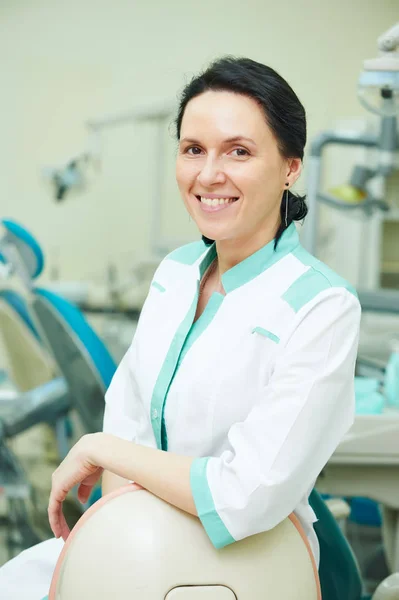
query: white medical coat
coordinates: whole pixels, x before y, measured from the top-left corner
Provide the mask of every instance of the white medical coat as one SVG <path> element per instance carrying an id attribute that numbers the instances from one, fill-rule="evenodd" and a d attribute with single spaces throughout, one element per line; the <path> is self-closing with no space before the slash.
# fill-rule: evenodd
<path id="1" fill-rule="evenodd" d="M 273 241 L 222 275 L 225 296 L 214 292 L 201 316 L 193 325 L 201 278 L 216 255 L 216 247 L 197 242 L 178 249 L 164 259 L 155 274 L 132 344 L 117 370 L 106 396 L 104 431 L 137 443 L 195 457 L 191 471 L 191 487 L 198 515 L 212 543 L 218 548 L 251 535 L 271 529 L 294 511 L 300 519 L 318 562 L 318 544 L 313 528 L 315 516 L 307 500 L 318 475 L 353 422 L 354 416 L 354 370 L 359 334 L 360 306 L 355 292 L 350 285 L 301 247 L 296 229 L 293 223 L 284 233 L 275 250 Z"/>

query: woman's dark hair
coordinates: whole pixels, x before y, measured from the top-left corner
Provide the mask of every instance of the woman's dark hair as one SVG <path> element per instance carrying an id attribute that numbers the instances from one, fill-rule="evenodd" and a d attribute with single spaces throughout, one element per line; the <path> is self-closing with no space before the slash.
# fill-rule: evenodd
<path id="1" fill-rule="evenodd" d="M 271 129 L 277 141 L 281 155 L 286 158 L 299 158 L 303 160 L 304 149 L 306 142 L 306 117 L 304 108 L 294 91 L 284 79 L 270 67 L 247 58 L 238 58 L 227 56 L 215 61 L 203 72 L 191 80 L 184 88 L 181 95 L 177 117 L 175 122 L 177 139 L 180 140 L 181 125 L 186 106 L 190 100 L 207 91 L 227 91 L 247 96 L 255 100 L 263 110 L 267 123 Z M 304 196 L 295 195 L 288 189 L 288 204 L 287 227 L 294 221 L 298 221 L 304 219 L 308 211 Z M 281 222 L 275 238 L 275 248 L 286 227 L 286 204 L 287 192 L 284 190 L 280 210 Z M 214 243 L 203 235 L 203 239 L 206 244 Z"/>

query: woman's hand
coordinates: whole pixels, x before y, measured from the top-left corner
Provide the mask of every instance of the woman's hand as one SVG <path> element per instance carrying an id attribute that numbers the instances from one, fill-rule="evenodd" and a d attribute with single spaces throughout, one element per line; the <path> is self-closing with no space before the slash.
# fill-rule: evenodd
<path id="1" fill-rule="evenodd" d="M 125 480 L 133 481 L 141 487 L 165 501 L 197 517 L 197 511 L 190 486 L 190 472 L 193 458 L 170 453 L 162 450 L 137 444 L 106 433 L 96 433 L 83 436 L 70 452 L 53 474 L 48 512 L 51 529 L 56 537 L 61 537 L 66 540 L 70 532 L 62 511 L 62 504 L 68 493 L 74 486 L 78 485 L 78 498 L 83 503 L 87 502 L 93 487 L 105 470 Z"/>
<path id="2" fill-rule="evenodd" d="M 98 464 L 97 455 L 102 442 L 102 433 L 85 435 L 75 444 L 66 457 L 52 475 L 52 485 L 49 502 L 48 511 L 49 520 L 51 528 L 56 538 L 62 537 L 65 541 L 69 535 L 70 531 L 62 511 L 62 505 L 68 493 L 75 485 L 79 485 L 78 492 L 78 498 L 83 504 L 87 501 L 95 484 L 101 476 L 104 468 Z"/>

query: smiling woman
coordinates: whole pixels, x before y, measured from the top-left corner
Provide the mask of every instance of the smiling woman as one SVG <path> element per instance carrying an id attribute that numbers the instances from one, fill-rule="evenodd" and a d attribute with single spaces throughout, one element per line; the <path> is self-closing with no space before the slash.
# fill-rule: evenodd
<path id="1" fill-rule="evenodd" d="M 293 221 L 305 218 L 307 210 L 304 199 L 289 192 L 301 172 L 306 133 L 305 111 L 291 87 L 273 69 L 249 59 L 221 58 L 190 82 L 183 91 L 176 122 L 179 145 L 175 172 L 183 201 L 204 239 L 171 252 L 159 265 L 141 313 L 135 336 L 107 391 L 103 432 L 81 439 L 54 474 L 49 507 L 50 523 L 56 536 L 68 537 L 69 531 L 62 513 L 62 504 L 68 491 L 77 484 L 83 503 L 104 469 L 103 490 L 106 494 L 129 479 L 180 510 L 198 517 L 209 540 L 218 549 L 250 536 L 272 529 L 294 512 L 310 544 L 316 563 L 319 559 L 319 545 L 313 526 L 315 516 L 308 502 L 316 478 L 354 420 L 354 373 L 361 307 L 351 286 L 303 249 Z M 60 547 L 51 543 L 32 550 L 0 570 L 0 589 L 17 590 L 4 598 L 31 598 L 34 581 L 46 587 Z M 28 563 L 33 571 L 26 577 Z"/>
<path id="2" fill-rule="evenodd" d="M 187 208 L 206 240 L 223 242 L 228 248 L 228 241 L 244 243 L 249 251 L 255 251 L 268 239 L 275 238 L 277 243 L 285 228 L 294 220 L 302 220 L 308 212 L 303 198 L 296 196 L 288 190 L 300 175 L 306 139 L 306 120 L 304 108 L 288 83 L 270 67 L 245 58 L 239 59 L 227 57 L 215 62 L 202 74 L 192 80 L 183 92 L 176 122 L 179 151 L 176 168 L 178 185 Z M 218 213 L 217 219 L 205 218 L 200 209 L 206 213 Z M 198 206 L 193 200 L 194 196 L 201 202 Z"/>

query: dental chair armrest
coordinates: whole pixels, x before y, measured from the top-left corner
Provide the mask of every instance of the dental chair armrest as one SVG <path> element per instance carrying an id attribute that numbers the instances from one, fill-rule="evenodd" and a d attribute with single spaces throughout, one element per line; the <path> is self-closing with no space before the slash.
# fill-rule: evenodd
<path id="1" fill-rule="evenodd" d="M 0 401 L 0 437 L 10 438 L 20 433 L 41 422 L 45 422 L 52 423 L 61 417 L 66 415 L 70 407 L 70 403 L 67 385 L 63 378 L 56 378 L 49 382 L 27 392 L 20 394 L 17 399 L 5 401 Z"/>
<path id="2" fill-rule="evenodd" d="M 372 597 L 372 600 L 397 600 L 399 597 L 399 573 L 394 573 L 381 582 L 377 589 Z"/>

